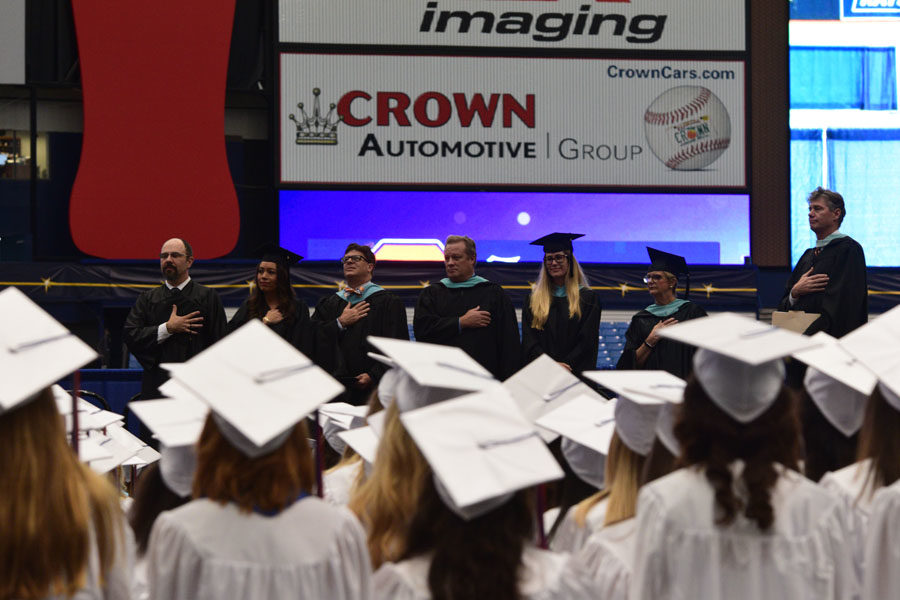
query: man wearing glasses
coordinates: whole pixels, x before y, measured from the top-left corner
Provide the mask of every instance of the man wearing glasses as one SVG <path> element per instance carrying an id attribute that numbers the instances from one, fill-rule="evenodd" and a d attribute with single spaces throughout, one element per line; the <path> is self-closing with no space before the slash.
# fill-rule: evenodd
<path id="1" fill-rule="evenodd" d="M 353 243 L 347 247 L 341 260 L 346 286 L 334 294 L 320 299 L 316 306 L 312 319 L 321 324 L 320 346 L 317 350 L 317 360 L 336 378 L 344 384 L 347 391 L 341 400 L 356 405 L 365 404 L 386 368 L 368 356 L 368 351 L 376 351 L 365 341 L 369 335 L 409 340 L 405 307 L 399 298 L 372 282 L 376 259 L 370 247 Z"/>
<path id="2" fill-rule="evenodd" d="M 127 347 L 144 368 L 141 396 L 144 400 L 160 397 L 158 387 L 170 377 L 160 364 L 185 362 L 220 339 L 225 333 L 226 318 L 222 303 L 217 293 L 191 280 L 189 270 L 194 260 L 191 246 L 184 239 L 172 238 L 164 243 L 159 256 L 164 285 L 142 292 L 125 321 L 124 336 Z"/>
<path id="3" fill-rule="evenodd" d="M 663 328 L 682 321 L 707 316 L 706 310 L 687 299 L 677 299 L 676 292 L 678 283 L 677 275 L 688 274 L 686 261 L 683 257 L 647 247 L 651 263 L 644 281 L 654 302 L 634 315 L 626 333 L 626 343 L 616 368 L 623 369 L 665 370 L 685 380 L 692 371 L 693 348 L 679 342 L 660 338 L 658 332 Z M 689 290 L 686 286 L 685 296 L 689 296 Z"/>

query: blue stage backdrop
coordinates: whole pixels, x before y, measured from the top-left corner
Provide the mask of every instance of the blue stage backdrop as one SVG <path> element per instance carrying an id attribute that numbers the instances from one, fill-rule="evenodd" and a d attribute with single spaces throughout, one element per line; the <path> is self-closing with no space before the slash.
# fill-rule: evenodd
<path id="1" fill-rule="evenodd" d="M 745 195 L 705 194 L 662 194 L 442 191 L 292 190 L 280 192 L 279 228 L 281 244 L 311 260 L 338 260 L 349 242 L 371 244 L 380 260 L 441 260 L 443 240 L 450 234 L 465 234 L 476 240 L 479 261 L 500 262 L 541 261 L 541 249 L 527 243 L 553 231 L 585 233 L 585 237 L 576 243 L 576 254 L 581 262 L 630 264 L 647 262 L 646 245 L 686 256 L 689 264 L 740 265 L 749 254 L 749 197 Z"/>

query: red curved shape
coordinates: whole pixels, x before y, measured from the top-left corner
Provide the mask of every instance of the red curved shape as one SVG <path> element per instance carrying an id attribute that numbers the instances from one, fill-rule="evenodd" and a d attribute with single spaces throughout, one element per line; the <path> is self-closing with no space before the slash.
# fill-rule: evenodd
<path id="1" fill-rule="evenodd" d="M 237 198 L 227 163 L 224 135 L 224 95 L 235 0 L 154 0 L 150 2 L 95 0 L 74 0 L 73 5 L 83 84 L 84 132 L 81 158 L 70 201 L 70 226 L 74 243 L 85 253 L 104 258 L 145 258 L 155 256 L 166 239 L 177 236 L 189 240 L 200 259 L 226 255 L 236 244 L 241 222 Z"/>

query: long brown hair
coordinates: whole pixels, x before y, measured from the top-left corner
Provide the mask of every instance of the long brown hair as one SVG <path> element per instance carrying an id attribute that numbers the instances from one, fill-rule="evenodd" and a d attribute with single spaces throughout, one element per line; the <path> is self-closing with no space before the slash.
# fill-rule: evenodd
<path id="1" fill-rule="evenodd" d="M 51 391 L 45 388 L 38 398 L 0 416 L 0 475 L 3 491 L 0 495 L 0 555 L 0 564 L 0 600 L 29 600 L 54 595 L 72 596 L 87 583 L 86 576 L 94 537 L 99 560 L 101 585 L 124 544 L 118 495 L 110 483 L 79 462 L 66 441 L 65 429 Z"/>
<path id="2" fill-rule="evenodd" d="M 800 428 L 795 398 L 786 386 L 782 387 L 774 403 L 761 415 L 747 424 L 739 423 L 715 405 L 692 375 L 685 388 L 684 399 L 674 430 L 682 448 L 681 465 L 686 466 L 699 466 L 704 469 L 706 478 L 714 489 L 717 512 L 716 524 L 726 526 L 733 523 L 739 511 L 755 522 L 762 531 L 768 530 L 773 524 L 775 515 L 771 502 L 771 494 L 779 476 L 776 463 L 798 471 L 798 458 L 800 454 Z M 735 495 L 731 463 L 737 460 L 745 461 L 741 479 L 748 495 L 746 503 Z"/>
<path id="3" fill-rule="evenodd" d="M 190 497 L 182 497 L 169 489 L 162 478 L 159 460 L 145 469 L 137 482 L 134 494 L 134 500 L 128 512 L 128 521 L 134 533 L 138 552 L 141 556 L 146 552 L 152 527 L 160 513 L 176 508 L 190 501 Z"/>
<path id="4" fill-rule="evenodd" d="M 295 425 L 285 443 L 274 451 L 258 458 L 248 458 L 223 437 L 210 412 L 197 446 L 197 463 L 192 492 L 195 498 L 205 497 L 223 504 L 234 503 L 244 512 L 256 510 L 278 513 L 291 505 L 302 492 L 312 492 L 315 479 L 314 464 L 308 442 L 308 429 L 303 421 Z"/>
<path id="5" fill-rule="evenodd" d="M 417 510 L 424 489 L 431 476 L 430 467 L 401 423 L 396 405 L 392 403 L 387 409 L 382 437 L 379 443 L 371 475 L 357 487 L 351 496 L 348 506 L 357 516 L 366 528 L 368 535 L 368 546 L 373 568 L 377 568 L 386 561 L 395 561 L 404 553 L 410 518 Z"/>
<path id="6" fill-rule="evenodd" d="M 533 287 L 529 302 L 532 315 L 531 327 L 537 330 L 543 330 L 549 315 L 550 306 L 553 297 L 552 290 L 552 280 L 547 271 L 546 263 L 542 263 L 541 269 L 537 281 Z M 581 318 L 582 312 L 580 302 L 580 288 L 588 286 L 587 279 L 580 265 L 574 255 L 569 251 L 565 252 L 569 265 L 565 280 L 565 286 L 568 303 L 569 319 Z"/>
<path id="7" fill-rule="evenodd" d="M 592 508 L 602 500 L 608 497 L 604 523 L 604 527 L 633 517 L 635 513 L 638 493 L 641 481 L 641 476 L 646 458 L 630 449 L 621 439 L 617 432 L 614 431 L 606 461 L 605 478 L 606 484 L 604 490 L 587 498 L 576 506 L 574 518 L 577 525 L 586 527 L 588 514 Z"/>
<path id="8" fill-rule="evenodd" d="M 275 289 L 278 301 L 278 307 L 286 322 L 290 322 L 295 318 L 297 307 L 297 300 L 291 284 L 290 273 L 281 261 L 274 261 L 276 268 L 276 285 Z M 251 288 L 248 304 L 250 318 L 262 318 L 267 314 L 269 307 L 264 293 L 260 292 L 258 284 L 258 273 L 259 265 L 257 265 L 257 273 L 254 277 L 255 285 Z M 264 263 L 273 261 L 260 261 Z"/>
<path id="9" fill-rule="evenodd" d="M 517 600 L 520 596 L 518 588 L 524 548 L 533 536 L 534 521 L 533 504 L 526 492 L 518 492 L 512 499 L 488 513 L 467 521 L 455 514 L 442 502 L 430 477 L 422 493 L 419 506 L 412 517 L 405 542 L 406 549 L 400 558 L 407 559 L 428 553 L 432 555 L 428 576 L 428 584 L 433 600 L 457 600 L 470 599 Z"/>
<path id="10" fill-rule="evenodd" d="M 858 460 L 870 459 L 871 463 L 862 492 L 872 493 L 880 487 L 893 485 L 900 477 L 900 412 L 887 402 L 879 387 L 876 387 L 868 401 L 860 436 L 858 451 Z"/>

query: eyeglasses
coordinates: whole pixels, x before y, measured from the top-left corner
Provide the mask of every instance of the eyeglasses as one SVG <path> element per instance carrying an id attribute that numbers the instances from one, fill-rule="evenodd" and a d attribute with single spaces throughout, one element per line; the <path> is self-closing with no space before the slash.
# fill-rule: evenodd
<path id="1" fill-rule="evenodd" d="M 347 264 L 359 262 L 365 260 L 365 257 L 361 255 L 347 255 L 340 260 L 341 264 Z"/>
<path id="2" fill-rule="evenodd" d="M 165 260 L 165 259 L 170 257 L 173 259 L 178 259 L 184 257 L 185 255 L 184 253 L 176 252 L 161 252 L 159 256 L 161 260 Z"/>
<path id="3" fill-rule="evenodd" d="M 648 284 L 652 281 L 662 281 L 665 277 L 660 274 L 656 273 L 654 274 L 649 274 L 643 278 L 644 284 Z"/>
<path id="4" fill-rule="evenodd" d="M 559 263 L 563 263 L 567 262 L 568 258 L 567 254 L 557 254 L 553 255 L 546 255 L 544 258 L 544 262 L 547 264 Z"/>

